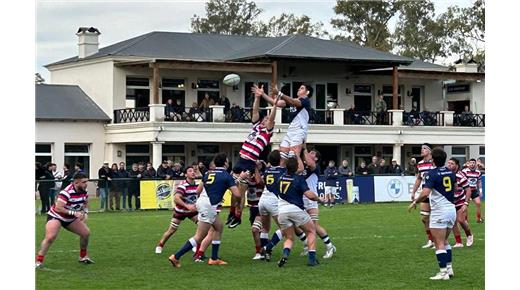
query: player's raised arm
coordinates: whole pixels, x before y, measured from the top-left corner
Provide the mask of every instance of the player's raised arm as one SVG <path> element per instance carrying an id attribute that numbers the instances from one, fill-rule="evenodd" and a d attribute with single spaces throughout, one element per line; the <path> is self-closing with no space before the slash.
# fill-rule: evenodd
<path id="1" fill-rule="evenodd" d="M 317 194 L 310 190 L 308 190 L 304 192 L 304 195 L 309 199 L 313 201 L 320 201 L 319 196 Z"/>
<path id="2" fill-rule="evenodd" d="M 274 95 L 280 97 L 280 99 L 286 102 L 286 104 L 297 107 L 298 108 L 302 107 L 302 105 L 299 99 L 294 99 L 290 97 L 285 95 L 280 91 L 278 90 L 276 86 L 273 86 L 272 91 Z"/>
<path id="3" fill-rule="evenodd" d="M 251 119 L 252 123 L 255 123 L 259 121 L 260 117 L 259 112 L 260 100 L 260 96 L 258 96 L 255 92 L 254 97 L 254 99 L 252 111 L 252 115 Z M 261 86 L 262 92 L 263 90 L 263 86 Z"/>
<path id="4" fill-rule="evenodd" d="M 277 110 L 275 105 L 273 105 L 266 124 L 267 129 L 271 129 L 274 128 L 275 122 L 276 112 Z M 278 102 L 279 98 L 278 97 L 272 102 L 275 104 Z"/>
<path id="5" fill-rule="evenodd" d="M 196 190 L 196 193 L 198 197 L 202 192 L 204 187 L 204 186 L 203 182 L 201 181 L 198 186 Z"/>

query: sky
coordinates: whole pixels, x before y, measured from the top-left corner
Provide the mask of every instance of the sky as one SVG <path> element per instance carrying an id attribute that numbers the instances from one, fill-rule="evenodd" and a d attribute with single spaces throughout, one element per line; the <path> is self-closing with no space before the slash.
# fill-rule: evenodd
<path id="1" fill-rule="evenodd" d="M 178 1 L 170 0 L 154 1 L 62 1 L 38 0 L 36 4 L 36 60 L 35 69 L 48 81 L 50 74 L 43 65 L 78 55 L 76 30 L 82 26 L 98 28 L 101 33 L 99 38 L 100 48 L 140 35 L 154 31 L 165 31 L 190 32 L 191 19 L 194 14 L 205 17 L 205 1 L 190 0 Z M 257 6 L 263 10 L 258 19 L 265 21 L 274 16 L 278 16 L 283 13 L 293 13 L 298 16 L 305 15 L 309 16 L 312 22 L 321 21 L 328 32 L 335 31 L 330 24 L 330 19 L 335 17 L 333 9 L 337 1 L 317 1 L 301 0 L 277 1 L 255 0 Z M 444 12 L 449 6 L 456 5 L 463 7 L 472 6 L 472 0 L 435 0 L 437 14 Z"/>

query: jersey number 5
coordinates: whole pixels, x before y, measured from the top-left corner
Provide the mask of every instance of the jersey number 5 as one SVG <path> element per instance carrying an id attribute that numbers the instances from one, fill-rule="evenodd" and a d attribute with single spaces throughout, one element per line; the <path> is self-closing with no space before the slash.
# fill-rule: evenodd
<path id="1" fill-rule="evenodd" d="M 214 182 L 215 178 L 215 173 L 210 173 L 212 174 L 209 174 L 207 179 L 206 184 L 212 184 Z"/>
<path id="2" fill-rule="evenodd" d="M 443 178 L 443 184 L 445 188 L 446 192 L 448 192 L 452 190 L 452 185 L 450 177 L 446 176 L 444 177 Z"/>
<path id="3" fill-rule="evenodd" d="M 281 181 L 280 184 L 280 190 L 283 194 L 287 194 L 286 193 L 291 183 L 290 181 Z"/>

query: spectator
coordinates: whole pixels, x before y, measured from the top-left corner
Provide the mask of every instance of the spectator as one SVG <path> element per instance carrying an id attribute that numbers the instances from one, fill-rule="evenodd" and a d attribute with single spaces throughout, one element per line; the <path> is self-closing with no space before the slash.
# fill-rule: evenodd
<path id="1" fill-rule="evenodd" d="M 193 161 L 192 166 L 194 168 L 195 174 L 195 179 L 199 179 L 202 178 L 203 175 L 201 174 L 200 169 L 197 163 Z"/>
<path id="2" fill-rule="evenodd" d="M 233 105 L 230 110 L 231 112 L 231 121 L 234 122 L 242 122 L 244 117 L 243 118 L 243 113 L 241 108 L 235 103 L 233 103 Z"/>
<path id="3" fill-rule="evenodd" d="M 213 99 L 211 99 L 208 93 L 205 93 L 204 98 L 199 105 L 199 109 L 203 110 L 204 111 L 209 109 L 209 106 L 214 105 L 215 103 Z"/>
<path id="4" fill-rule="evenodd" d="M 389 173 L 397 175 L 401 175 L 402 174 L 402 170 L 400 165 L 398 164 L 396 159 L 392 159 L 392 163 L 389 171 L 390 171 Z"/>
<path id="5" fill-rule="evenodd" d="M 368 175 L 369 173 L 369 171 L 366 165 L 365 161 L 362 161 L 359 167 L 356 168 L 356 170 L 355 174 L 358 175 Z"/>
<path id="6" fill-rule="evenodd" d="M 228 98 L 225 96 L 223 94 L 219 100 L 218 104 L 224 106 L 224 115 L 226 116 L 226 120 L 228 120 L 230 117 L 230 102 Z"/>
<path id="7" fill-rule="evenodd" d="M 82 173 L 87 174 L 84 172 L 83 165 L 83 164 L 79 162 L 76 162 L 74 168 L 74 174 L 78 173 Z"/>
<path id="8" fill-rule="evenodd" d="M 157 170 L 157 177 L 159 177 L 161 179 L 167 180 L 172 179 L 173 175 L 173 170 L 169 167 L 168 166 L 168 161 L 166 160 L 164 160 Z"/>
<path id="9" fill-rule="evenodd" d="M 116 210 L 120 210 L 120 205 L 121 191 L 120 186 L 122 186 L 121 181 L 118 181 L 118 167 L 116 163 L 113 163 L 111 167 L 110 175 L 111 183 L 110 181 L 109 200 L 109 206 L 110 210 L 114 211 L 114 201 L 115 199 Z"/>
<path id="10" fill-rule="evenodd" d="M 324 174 L 326 176 L 324 205 L 329 207 L 333 207 L 335 203 L 335 196 L 337 192 L 338 187 L 337 186 L 337 182 L 339 174 L 338 170 L 335 166 L 335 162 L 332 160 L 330 160 L 327 168 L 325 169 Z"/>
<path id="11" fill-rule="evenodd" d="M 208 171 L 204 163 L 205 162 L 200 161 L 197 166 L 198 166 L 199 172 L 200 172 L 203 177 L 204 175 L 207 171 Z"/>
<path id="12" fill-rule="evenodd" d="M 138 210 L 140 207 L 140 181 L 142 177 L 142 173 L 139 171 L 139 167 L 137 163 L 133 163 L 132 165 L 132 169 L 128 172 L 128 176 L 134 180 L 129 181 L 128 188 L 128 210 L 133 210 L 132 207 L 132 197 L 135 197 L 135 210 Z"/>
<path id="13" fill-rule="evenodd" d="M 386 163 L 385 159 L 381 158 L 381 160 L 379 162 L 379 169 L 378 174 L 389 174 L 390 172 L 389 167 Z"/>
<path id="14" fill-rule="evenodd" d="M 477 169 L 483 174 L 485 174 L 485 165 L 479 157 L 476 162 Z"/>
<path id="15" fill-rule="evenodd" d="M 61 188 L 59 189 L 63 190 L 66 187 L 71 183 L 73 179 L 74 171 L 70 170 L 70 165 L 66 163 L 65 162 L 63 169 L 64 178 L 62 180 Z"/>
<path id="16" fill-rule="evenodd" d="M 376 103 L 377 120 L 377 124 L 379 124 L 380 125 L 385 123 L 385 114 L 387 110 L 387 105 L 382 94 L 380 94 L 378 99 Z"/>
<path id="17" fill-rule="evenodd" d="M 362 122 L 362 118 L 358 112 L 357 111 L 354 104 L 352 104 L 350 108 L 346 111 L 346 114 L 347 124 L 361 124 Z"/>
<path id="18" fill-rule="evenodd" d="M 464 110 L 461 114 L 461 124 L 464 126 L 474 126 L 474 120 L 473 113 L 469 110 L 469 106 L 465 105 Z"/>
<path id="19" fill-rule="evenodd" d="M 348 164 L 348 160 L 344 160 L 343 159 L 342 164 L 338 169 L 340 175 L 350 177 L 354 174 L 353 173 Z"/>
<path id="20" fill-rule="evenodd" d="M 196 102 L 193 102 L 191 107 L 188 112 L 188 115 L 187 120 L 190 121 L 199 121 L 201 116 L 200 113 L 200 111 Z"/>
<path id="21" fill-rule="evenodd" d="M 50 206 L 54 205 L 55 199 L 57 195 L 61 189 L 62 182 L 61 181 L 63 178 L 63 172 L 57 170 L 57 166 L 55 163 L 51 163 L 49 169 L 49 170 L 53 175 L 55 181 L 54 186 L 54 187 L 50 189 L 49 195 L 50 201 Z"/>
<path id="22" fill-rule="evenodd" d="M 180 163 L 175 163 L 173 167 L 173 177 L 183 177 L 184 175 L 182 171 L 181 172 L 181 167 Z"/>
<path id="23" fill-rule="evenodd" d="M 122 200 L 122 208 L 123 210 L 127 210 L 127 203 L 128 189 L 130 182 L 129 180 L 122 180 L 119 187 L 122 194 L 123 199 Z M 116 174 L 118 178 L 124 179 L 128 179 L 130 177 L 129 173 L 126 169 L 125 163 L 124 162 L 120 162 L 119 164 L 119 168 L 117 174 Z"/>
<path id="24" fill-rule="evenodd" d="M 380 173 L 379 172 L 379 165 L 378 158 L 377 156 L 373 156 L 372 159 L 372 163 L 368 165 L 368 174 L 372 175 Z"/>
<path id="25" fill-rule="evenodd" d="M 98 187 L 100 202 L 100 211 L 105 211 L 107 206 L 106 204 L 106 200 L 109 193 L 109 179 L 110 181 L 112 175 L 111 170 L 110 170 L 108 161 L 104 161 L 102 166 L 98 171 Z"/>
<path id="26" fill-rule="evenodd" d="M 152 179 L 156 178 L 157 174 L 156 170 L 153 168 L 152 163 L 148 162 L 146 165 L 146 167 L 143 174 L 143 179 Z"/>
<path id="27" fill-rule="evenodd" d="M 174 165 L 173 167 L 173 161 L 168 159 L 167 162 L 168 167 L 173 170 Z"/>
<path id="28" fill-rule="evenodd" d="M 406 168 L 405 175 L 413 176 L 416 175 L 416 160 L 415 158 L 411 158 L 408 164 L 408 167 Z"/>
<path id="29" fill-rule="evenodd" d="M 173 104 L 173 100 L 170 98 L 169 100 L 168 98 L 165 108 L 165 119 L 170 121 L 174 120 L 175 113 L 175 109 Z"/>
<path id="30" fill-rule="evenodd" d="M 45 214 L 50 208 L 50 193 L 51 189 L 55 187 L 54 177 L 50 169 L 50 163 L 47 163 L 36 172 L 39 174 L 38 180 L 40 181 L 39 183 L 38 190 L 40 195 L 41 203 L 41 214 Z"/>
<path id="31" fill-rule="evenodd" d="M 174 115 L 174 121 L 182 121 L 184 116 L 185 110 L 185 109 L 180 99 L 177 99 L 175 104 L 173 105 Z"/>

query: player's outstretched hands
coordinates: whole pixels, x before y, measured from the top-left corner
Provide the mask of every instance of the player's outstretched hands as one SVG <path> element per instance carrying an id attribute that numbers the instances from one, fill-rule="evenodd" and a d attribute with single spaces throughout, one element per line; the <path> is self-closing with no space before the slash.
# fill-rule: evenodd
<path id="1" fill-rule="evenodd" d="M 270 95 L 277 97 L 276 96 L 278 95 L 279 91 L 276 85 L 272 85 L 270 91 Z"/>
<path id="2" fill-rule="evenodd" d="M 262 84 L 259 88 L 255 83 L 251 89 L 251 92 L 254 93 L 255 98 L 256 97 L 261 97 L 264 92 L 263 87 L 263 86 Z"/>
<path id="3" fill-rule="evenodd" d="M 240 173 L 240 178 L 244 180 L 246 180 L 250 178 L 250 172 L 248 171 L 244 171 Z"/>

